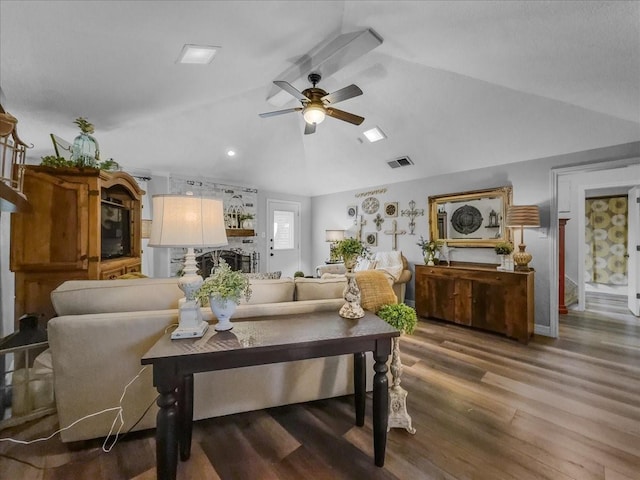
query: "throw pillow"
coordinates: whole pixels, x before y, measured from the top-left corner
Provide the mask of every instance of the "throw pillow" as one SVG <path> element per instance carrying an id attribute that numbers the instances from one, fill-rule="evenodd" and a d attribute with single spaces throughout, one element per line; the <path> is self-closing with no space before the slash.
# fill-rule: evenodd
<path id="1" fill-rule="evenodd" d="M 281 279 L 281 271 L 276 271 L 274 272 L 252 273 L 248 273 L 244 274 L 250 279 L 263 280 Z"/>
<path id="2" fill-rule="evenodd" d="M 359 259 L 354 270 L 354 271 L 358 271 L 371 270 L 375 269 L 377 264 L 376 260 L 372 260 L 366 259 L 360 258 L 362 259 Z"/>
<path id="3" fill-rule="evenodd" d="M 396 281 L 400 278 L 403 268 L 402 256 L 401 252 L 397 251 L 390 251 L 388 252 L 376 252 L 376 258 L 377 264 L 376 269 L 384 270 L 391 274 Z"/>
<path id="4" fill-rule="evenodd" d="M 384 305 L 397 303 L 397 298 L 393 290 L 392 285 L 393 279 L 385 272 L 378 270 L 367 270 L 355 273 L 355 278 L 361 293 L 361 305 L 363 309 L 371 311 L 375 313 Z"/>

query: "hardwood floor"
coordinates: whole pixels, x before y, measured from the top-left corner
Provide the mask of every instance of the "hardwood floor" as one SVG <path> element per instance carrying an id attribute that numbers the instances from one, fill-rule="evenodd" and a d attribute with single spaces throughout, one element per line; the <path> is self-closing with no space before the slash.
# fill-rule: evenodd
<path id="1" fill-rule="evenodd" d="M 400 340 L 404 369 L 402 385 L 409 391 L 408 406 L 417 434 L 395 429 L 389 433 L 385 468 L 376 468 L 373 463 L 370 396 L 365 428 L 355 427 L 351 396 L 206 420 L 195 423 L 192 459 L 179 465 L 178 479 L 277 479 L 281 480 L 318 479 L 475 479 L 623 480 L 640 479 L 640 321 L 629 315 L 572 312 L 561 319 L 559 340 L 538 336 L 526 346 L 498 336 L 438 322 L 421 321 L 415 333 Z M 101 440 L 65 445 L 56 438 L 32 445 L 0 444 L 0 479 L 66 480 L 71 479 L 155 479 L 155 445 L 152 430 L 128 435 L 107 454 L 101 451 Z M 55 415 L 30 424 L 0 432 L 0 437 L 37 438 L 56 429 Z"/>

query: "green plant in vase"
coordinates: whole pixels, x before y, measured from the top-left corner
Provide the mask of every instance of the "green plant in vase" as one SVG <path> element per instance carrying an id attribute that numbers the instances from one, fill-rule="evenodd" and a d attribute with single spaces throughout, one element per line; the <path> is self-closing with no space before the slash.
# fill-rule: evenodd
<path id="1" fill-rule="evenodd" d="M 336 254 L 342 258 L 346 267 L 349 272 L 353 270 L 359 258 L 366 258 L 369 254 L 369 248 L 362 242 L 355 238 L 346 238 L 336 243 L 334 250 Z"/>
<path id="2" fill-rule="evenodd" d="M 92 135 L 95 130 L 93 124 L 83 117 L 79 117 L 73 122 L 80 128 L 81 132 L 74 140 L 72 148 L 72 154 L 71 159 L 80 167 L 88 167 L 97 168 L 99 161 L 99 150 L 98 143 Z"/>
<path id="3" fill-rule="evenodd" d="M 420 236 L 420 239 L 417 245 L 420 246 L 424 256 L 425 264 L 431 266 L 435 264 L 435 261 L 441 247 L 441 243 L 438 241 L 430 240 L 428 241 L 423 238 L 423 236 Z"/>
<path id="4" fill-rule="evenodd" d="M 496 244 L 494 248 L 496 254 L 501 255 L 508 255 L 512 253 L 513 251 L 513 246 L 511 243 L 507 242 L 501 242 L 497 244 Z"/>
<path id="5" fill-rule="evenodd" d="M 412 421 L 407 411 L 406 404 L 406 399 L 408 392 L 401 387 L 402 364 L 400 359 L 399 346 L 400 337 L 392 337 L 393 344 L 391 364 L 391 371 L 393 380 L 393 384 L 389 389 L 389 411 L 388 428 L 405 428 L 410 434 L 415 434 L 416 430 L 412 426 Z M 382 307 L 376 314 L 390 325 L 397 329 L 403 334 L 412 334 L 417 324 L 417 315 L 415 309 L 405 304 L 390 304 Z"/>
<path id="6" fill-rule="evenodd" d="M 242 297 L 248 301 L 251 296 L 251 291 L 249 278 L 241 272 L 232 270 L 224 259 L 220 259 L 219 265 L 196 292 L 195 297 L 200 301 L 201 305 L 209 304 L 214 314 L 218 320 L 215 329 L 219 331 L 230 330 L 233 326 L 230 319 Z"/>
<path id="7" fill-rule="evenodd" d="M 496 268 L 499 270 L 513 270 L 513 264 L 512 259 L 510 256 L 513 251 L 513 245 L 509 242 L 498 242 L 494 248 L 495 252 L 499 255 L 501 260 L 501 264 Z"/>

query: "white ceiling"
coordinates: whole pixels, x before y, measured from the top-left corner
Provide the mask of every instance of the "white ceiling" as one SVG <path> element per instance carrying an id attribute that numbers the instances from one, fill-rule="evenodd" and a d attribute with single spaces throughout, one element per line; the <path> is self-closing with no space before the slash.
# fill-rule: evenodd
<path id="1" fill-rule="evenodd" d="M 0 1 L 0 84 L 5 97 L 2 105 L 19 119 L 18 132 L 25 141 L 35 144 L 29 155 L 32 163 L 53 152 L 49 132 L 71 141 L 78 134 L 72 120 L 82 115 L 94 123 L 103 158 L 112 157 L 129 169 L 199 175 L 273 191 L 312 196 L 481 167 L 509 163 L 640 140 L 640 3 L 636 1 L 496 1 L 421 2 L 377 1 Z M 296 113 L 263 119 L 257 113 L 280 109 L 265 101 L 279 76 L 318 45 L 342 34 L 372 27 L 384 40 L 383 44 L 319 83 L 329 93 L 355 82 L 365 93 L 337 107 L 367 118 L 359 127 L 327 117 L 314 135 L 303 136 L 304 120 Z M 184 43 L 222 46 L 211 66 L 177 65 L 175 61 Z M 389 138 L 375 144 L 361 143 L 363 130 L 379 125 Z M 386 162 L 407 154 L 416 164 L 391 171 Z M 232 146 L 239 153 L 231 160 L 224 152 Z M 293 84 L 302 91 L 308 85 L 304 78 Z M 294 97 L 284 108 L 298 105 Z"/>

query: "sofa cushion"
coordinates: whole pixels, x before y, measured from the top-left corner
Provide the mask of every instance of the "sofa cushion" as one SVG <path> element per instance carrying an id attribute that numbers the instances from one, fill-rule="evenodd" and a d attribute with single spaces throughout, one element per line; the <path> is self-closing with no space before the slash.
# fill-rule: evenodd
<path id="1" fill-rule="evenodd" d="M 388 273 L 378 270 L 368 270 L 354 273 L 361 295 L 361 305 L 363 309 L 371 311 L 375 313 L 383 306 L 387 304 L 393 304 L 397 303 L 397 298 L 392 287 L 393 283 L 393 279 Z"/>
<path id="2" fill-rule="evenodd" d="M 306 300 L 314 300 L 338 298 L 342 298 L 344 290 L 347 284 L 346 276 L 342 275 L 340 277 L 332 278 L 301 278 L 299 277 L 295 279 L 295 297 L 297 301 Z"/>
<path id="3" fill-rule="evenodd" d="M 241 299 L 240 304 L 263 304 L 285 302 L 294 300 L 294 283 L 293 279 L 288 277 L 277 279 L 259 279 L 251 278 L 249 279 L 252 292 L 251 297 L 248 301 Z"/>
<path id="4" fill-rule="evenodd" d="M 51 301 L 58 316 L 68 315 L 145 311 L 156 310 L 176 309 L 180 298 L 184 297 L 184 293 L 178 287 L 177 278 L 141 278 L 143 279 L 103 280 L 76 280 L 66 281 L 51 292 Z"/>

